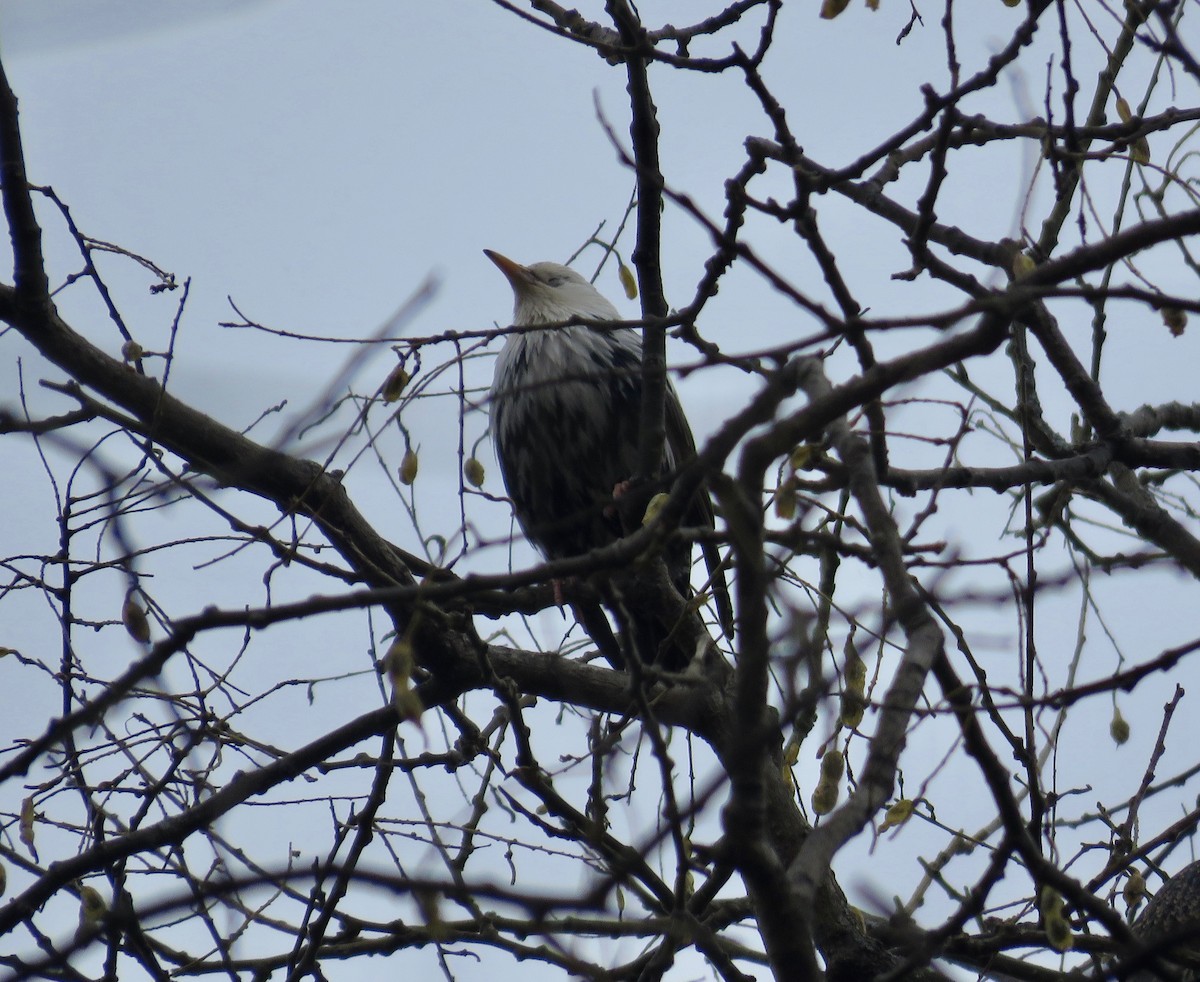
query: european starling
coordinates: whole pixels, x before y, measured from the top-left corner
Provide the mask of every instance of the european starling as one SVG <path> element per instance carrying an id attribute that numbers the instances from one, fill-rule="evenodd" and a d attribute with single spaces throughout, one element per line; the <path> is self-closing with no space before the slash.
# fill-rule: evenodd
<path id="1" fill-rule="evenodd" d="M 491 428 L 500 469 L 518 521 L 526 536 L 549 560 L 577 556 L 622 537 L 622 528 L 614 503 L 614 489 L 635 476 L 637 470 L 642 385 L 640 333 L 625 327 L 599 329 L 582 322 L 554 328 L 509 334 L 496 362 L 490 397 Z M 513 326 L 534 327 L 576 321 L 620 321 L 620 313 L 583 276 L 566 266 L 546 261 L 524 266 L 488 249 L 484 252 L 509 280 L 515 296 Z M 665 409 L 665 445 L 658 477 L 669 475 L 695 455 L 695 444 L 678 397 L 668 379 Z M 664 558 L 674 587 L 686 598 L 690 596 L 691 547 L 684 541 L 671 545 Z M 732 614 L 715 544 L 703 544 L 725 634 L 732 633 Z M 686 525 L 714 528 L 713 506 L 706 489 L 696 494 L 683 518 Z M 686 656 L 667 654 L 662 657 L 663 668 L 686 668 Z M 644 659 L 655 660 L 657 643 L 645 645 Z"/>
<path id="2" fill-rule="evenodd" d="M 1167 959 L 1173 951 L 1186 952 L 1194 957 L 1200 954 L 1200 862 L 1194 862 L 1179 871 L 1162 885 L 1133 925 L 1135 933 L 1142 942 L 1155 950 L 1155 954 Z M 1151 968 L 1143 968 L 1129 976 L 1131 982 L 1148 982 L 1164 977 Z M 1172 978 L 1191 980 L 1197 978 L 1196 972 L 1178 972 Z"/>

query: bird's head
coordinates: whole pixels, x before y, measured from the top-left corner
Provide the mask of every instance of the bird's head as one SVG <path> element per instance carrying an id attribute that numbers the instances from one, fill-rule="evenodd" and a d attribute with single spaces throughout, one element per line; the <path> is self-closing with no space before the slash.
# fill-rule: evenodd
<path id="1" fill-rule="evenodd" d="M 579 318 L 601 320 L 620 320 L 620 313 L 581 274 L 566 266 L 552 262 L 539 262 L 528 266 L 522 265 L 494 251 L 484 249 L 485 254 L 504 274 L 512 287 L 514 295 L 514 324 L 518 326 L 557 323 Z"/>

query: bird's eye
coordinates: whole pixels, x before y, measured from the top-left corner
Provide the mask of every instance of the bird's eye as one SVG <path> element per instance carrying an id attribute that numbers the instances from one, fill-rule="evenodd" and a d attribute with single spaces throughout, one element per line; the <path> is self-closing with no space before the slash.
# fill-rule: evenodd
<path id="1" fill-rule="evenodd" d="M 549 286 L 556 288 L 566 282 L 566 278 L 558 275 L 552 275 L 546 281 Z"/>

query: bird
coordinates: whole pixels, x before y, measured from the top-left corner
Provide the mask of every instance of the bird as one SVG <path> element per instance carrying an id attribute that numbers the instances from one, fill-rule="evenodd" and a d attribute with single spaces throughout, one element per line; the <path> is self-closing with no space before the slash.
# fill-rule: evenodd
<path id="1" fill-rule="evenodd" d="M 551 261 L 522 265 L 491 249 L 483 251 L 506 277 L 514 293 L 513 327 L 528 328 L 555 325 L 554 329 L 510 332 L 497 358 L 489 398 L 490 423 L 497 460 L 518 523 L 528 540 L 549 560 L 578 556 L 621 538 L 622 530 L 613 493 L 635 476 L 638 464 L 642 388 L 642 337 L 635 329 L 611 326 L 622 318 L 617 310 L 586 278 L 572 268 Z M 665 401 L 665 438 L 658 478 L 666 477 L 696 456 L 695 441 L 675 389 L 667 379 Z M 717 548 L 711 540 L 702 544 L 724 633 L 732 638 L 733 615 Z M 681 540 L 668 545 L 664 557 L 672 583 L 685 599 L 690 597 L 691 545 Z M 698 490 L 683 515 L 684 525 L 715 529 L 714 508 L 707 489 Z M 674 672 L 686 668 L 691 659 L 677 649 L 659 656 L 657 643 L 641 644 L 643 660 Z M 591 622 L 584 623 L 600 647 Z M 606 322 L 602 329 L 589 322 Z"/>
<path id="2" fill-rule="evenodd" d="M 1200 943 L 1196 940 L 1200 931 L 1200 862 L 1193 862 L 1176 873 L 1159 889 L 1133 925 L 1134 933 L 1143 944 L 1154 950 L 1157 955 L 1168 957 L 1173 951 L 1186 952 L 1194 957 L 1200 953 Z M 1149 982 L 1162 976 L 1151 967 L 1140 969 L 1128 977 L 1133 982 Z M 1192 979 L 1198 977 L 1196 973 L 1175 975 L 1179 979 Z M 1169 950 L 1165 950 L 1168 941 L 1178 942 Z"/>

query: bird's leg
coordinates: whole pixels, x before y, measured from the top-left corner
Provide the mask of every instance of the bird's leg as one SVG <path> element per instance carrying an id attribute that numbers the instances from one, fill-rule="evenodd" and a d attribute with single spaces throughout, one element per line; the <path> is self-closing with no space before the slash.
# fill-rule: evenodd
<path id="1" fill-rule="evenodd" d="M 606 506 L 603 513 L 607 521 L 618 523 L 622 535 L 629 535 L 645 525 L 651 504 L 660 493 L 670 489 L 670 483 L 664 475 L 649 479 L 634 477 L 619 481 L 612 488 L 612 503 Z"/>
<path id="2" fill-rule="evenodd" d="M 620 644 L 601 605 L 602 600 L 607 603 L 608 590 L 604 584 L 597 585 L 577 576 L 551 579 L 556 604 L 568 606 L 577 622 L 596 645 L 597 649 L 613 668 L 623 671 L 627 664 Z"/>
<path id="3" fill-rule="evenodd" d="M 661 489 L 662 482 L 658 480 L 648 480 L 633 477 L 616 482 L 612 490 L 612 503 L 605 506 L 603 513 L 605 518 L 620 535 L 628 535 L 638 530 L 643 525 L 648 506 L 655 493 Z"/>
<path id="4" fill-rule="evenodd" d="M 617 506 L 615 503 L 633 487 L 632 480 L 627 479 L 618 482 L 613 486 L 612 495 L 614 503 L 606 506 L 603 511 L 604 517 L 610 519 L 618 516 Z"/>

